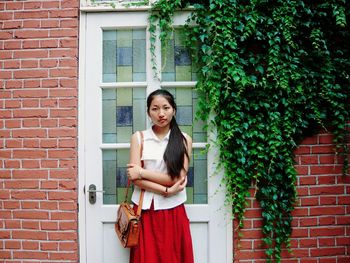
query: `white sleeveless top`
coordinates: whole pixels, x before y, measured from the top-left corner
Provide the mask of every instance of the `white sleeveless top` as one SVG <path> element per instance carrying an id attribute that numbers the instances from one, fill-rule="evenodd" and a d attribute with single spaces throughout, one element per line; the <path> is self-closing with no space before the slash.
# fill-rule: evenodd
<path id="1" fill-rule="evenodd" d="M 141 158 L 144 162 L 144 169 L 156 171 L 163 173 L 167 173 L 167 169 L 163 157 L 166 147 L 168 143 L 170 134 L 170 129 L 166 136 L 161 140 L 156 136 L 151 127 L 150 129 L 143 131 L 144 138 L 143 151 Z M 186 191 L 184 188 L 184 190 L 176 194 L 169 197 L 165 197 L 161 195 L 151 192 L 145 190 L 143 202 L 142 209 L 150 209 L 152 201 L 154 201 L 154 210 L 158 210 L 167 209 L 173 208 L 183 203 L 187 200 Z M 141 191 L 139 187 L 135 186 L 132 196 L 132 202 L 138 205 Z M 138 137 L 139 143 L 141 143 L 140 133 L 137 133 Z"/>

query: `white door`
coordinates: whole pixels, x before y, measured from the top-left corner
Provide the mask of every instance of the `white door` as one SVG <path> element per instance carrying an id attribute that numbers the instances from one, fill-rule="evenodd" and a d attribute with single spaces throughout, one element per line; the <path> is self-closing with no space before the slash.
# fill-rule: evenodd
<path id="1" fill-rule="evenodd" d="M 203 152 L 208 137 L 203 128 L 203 123 L 194 121 L 196 108 L 197 95 L 193 88 L 196 82 L 195 68 L 187 51 L 183 46 L 181 30 L 177 30 L 167 48 L 161 52 L 158 43 L 155 52 L 157 56 L 158 77 L 154 79 L 151 60 L 149 34 L 147 30 L 147 12 L 102 12 L 100 13 L 86 13 L 81 15 L 80 61 L 79 110 L 79 212 L 80 262 L 95 263 L 127 263 L 129 256 L 129 249 L 122 248 L 114 232 L 114 223 L 116 216 L 117 206 L 124 198 L 126 182 L 125 170 L 129 154 L 129 139 L 132 132 L 150 127 L 146 115 L 145 100 L 147 95 L 155 89 L 162 88 L 167 89 L 175 95 L 178 106 L 177 119 L 181 129 L 193 136 L 194 148 L 187 190 L 188 200 L 186 208 L 191 224 L 191 229 L 196 263 L 232 262 L 232 226 L 228 209 L 224 205 L 224 189 L 220 187 L 221 176 L 215 170 L 216 154 L 211 150 L 208 154 Z M 174 24 L 178 26 L 183 24 L 188 14 L 183 13 L 176 16 Z M 88 188 L 96 186 L 96 196 L 94 201 L 89 200 Z"/>

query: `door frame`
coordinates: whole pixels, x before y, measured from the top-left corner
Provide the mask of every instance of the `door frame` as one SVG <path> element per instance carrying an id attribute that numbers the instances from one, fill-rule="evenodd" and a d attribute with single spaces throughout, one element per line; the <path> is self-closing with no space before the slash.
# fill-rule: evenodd
<path id="1" fill-rule="evenodd" d="M 85 120 L 86 116 L 86 112 L 85 108 L 86 104 L 85 98 L 86 74 L 86 67 L 85 65 L 87 52 L 86 47 L 87 14 L 89 10 L 82 10 L 80 13 L 80 23 L 79 46 L 79 70 L 78 93 L 78 174 L 78 228 L 79 250 L 79 262 L 86 263 L 88 259 L 87 256 L 87 247 L 86 210 L 87 194 L 85 190 L 86 184 L 86 160 L 85 151 L 86 135 L 84 127 L 86 126 Z M 226 210 L 224 221 L 227 229 L 226 234 L 226 262 L 228 263 L 233 262 L 233 221 L 231 215 L 230 207 L 225 207 L 222 202 L 222 206 L 218 206 L 217 209 L 224 209 Z M 208 162 L 218 163 L 217 154 L 218 150 L 211 146 L 211 152 L 208 156 Z M 216 170 L 215 165 L 212 165 L 212 170 L 208 170 L 208 177 L 213 176 L 218 176 L 222 177 L 222 172 Z M 226 193 L 220 193 L 219 197 L 217 192 L 208 192 L 208 196 L 217 195 L 218 200 L 222 200 L 222 196 Z M 212 189 L 219 189 L 223 192 L 223 188 L 220 184 L 220 180 L 216 180 L 218 185 L 212 186 Z M 215 136 L 212 132 L 208 141 L 212 141 L 211 139 L 215 138 Z M 103 12 L 106 11 L 102 9 L 99 11 Z M 215 202 L 215 199 L 210 199 Z M 93 11 L 96 12 L 95 8 Z"/>

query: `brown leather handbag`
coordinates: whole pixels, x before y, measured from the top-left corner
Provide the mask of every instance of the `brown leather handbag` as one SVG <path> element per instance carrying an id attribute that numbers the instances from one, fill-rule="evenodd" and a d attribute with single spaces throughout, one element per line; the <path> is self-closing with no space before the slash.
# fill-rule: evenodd
<path id="1" fill-rule="evenodd" d="M 115 230 L 118 237 L 123 247 L 130 247 L 137 246 L 139 240 L 140 222 L 142 207 L 144 192 L 143 188 L 140 195 L 138 208 L 136 214 L 131 205 L 127 200 L 130 184 L 130 180 L 128 180 L 128 184 L 125 196 L 125 199 L 120 205 L 117 212 L 117 219 L 115 225 Z M 141 131 L 141 155 L 142 157 L 143 143 L 143 135 Z M 141 162 L 141 166 L 143 167 L 143 162 Z"/>

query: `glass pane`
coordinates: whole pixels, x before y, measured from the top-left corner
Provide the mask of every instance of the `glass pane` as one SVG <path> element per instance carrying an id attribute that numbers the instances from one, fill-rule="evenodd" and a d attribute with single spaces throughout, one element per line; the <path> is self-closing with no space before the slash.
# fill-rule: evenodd
<path id="1" fill-rule="evenodd" d="M 176 119 L 179 126 L 182 131 L 185 132 L 191 136 L 194 142 L 201 143 L 207 143 L 207 134 L 204 128 L 205 122 L 196 119 L 195 116 L 197 110 L 198 100 L 197 92 L 193 88 L 183 87 L 179 87 L 177 88 L 164 88 L 174 95 L 174 97 L 177 104 L 177 108 Z M 188 183 L 186 188 L 187 192 L 187 204 L 203 204 L 207 203 L 207 156 L 203 149 L 197 149 L 193 149 L 192 158 L 188 175 Z"/>
<path id="2" fill-rule="evenodd" d="M 103 89 L 102 91 L 103 123 L 102 127 L 103 137 L 103 143 L 125 143 L 130 142 L 130 138 L 133 133 L 138 130 L 144 130 L 146 127 L 146 88 L 118 88 L 116 89 Z"/>
<path id="3" fill-rule="evenodd" d="M 129 160 L 129 149 L 119 149 L 117 150 L 103 150 L 103 190 L 105 191 L 103 195 L 103 204 L 120 204 L 125 198 L 127 183 L 126 167 Z M 203 204 L 207 203 L 207 155 L 203 151 L 203 149 L 194 149 L 192 155 L 190 167 L 188 175 L 188 183 L 186 188 L 187 194 L 187 204 Z M 132 193 L 132 189 L 130 189 L 128 195 L 129 200 Z"/>
<path id="4" fill-rule="evenodd" d="M 187 191 L 187 204 L 206 204 L 208 199 L 207 196 L 208 183 L 207 180 L 207 156 L 203 149 L 193 149 L 192 157 L 189 170 L 188 177 L 188 181 L 186 189 Z"/>
<path id="5" fill-rule="evenodd" d="M 146 81 L 146 29 L 120 29 L 116 30 L 103 30 L 103 82 L 129 82 Z"/>
<path id="6" fill-rule="evenodd" d="M 191 136 L 194 142 L 207 142 L 207 134 L 205 128 L 205 122 L 196 119 L 196 115 L 198 103 L 198 96 L 196 91 L 192 88 L 182 87 L 176 88 L 163 88 L 172 93 L 175 99 L 177 106 L 176 120 L 182 130 Z"/>
<path id="7" fill-rule="evenodd" d="M 163 46 L 161 51 L 162 63 L 162 72 L 161 76 L 163 81 L 197 81 L 197 69 L 192 61 L 191 56 L 189 49 L 185 45 L 185 41 L 184 29 L 179 29 L 175 29 L 174 33 L 167 45 Z"/>
<path id="8" fill-rule="evenodd" d="M 103 195 L 103 204 L 118 204 L 124 201 L 127 185 L 127 181 L 126 168 L 129 161 L 129 149 L 120 149 L 116 150 L 103 150 L 103 190 L 105 191 Z M 130 199 L 132 193 L 132 189 L 130 189 L 128 195 Z"/>

